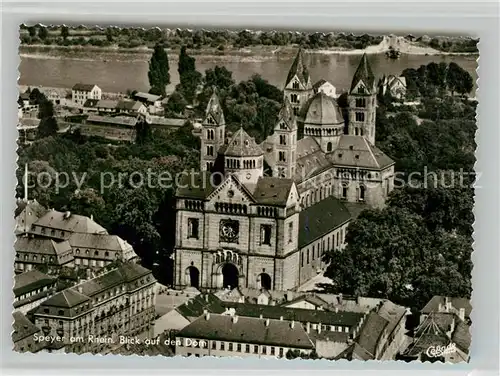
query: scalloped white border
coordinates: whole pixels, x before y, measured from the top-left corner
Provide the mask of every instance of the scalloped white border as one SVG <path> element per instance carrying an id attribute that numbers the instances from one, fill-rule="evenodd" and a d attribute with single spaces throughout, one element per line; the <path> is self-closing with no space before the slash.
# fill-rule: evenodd
<path id="1" fill-rule="evenodd" d="M 499 287 L 498 273 L 499 227 L 499 149 L 498 144 L 500 123 L 498 115 L 499 49 L 498 42 L 499 24 L 497 3 L 449 2 L 430 3 L 401 1 L 397 3 L 295 3 L 291 2 L 213 3 L 167 2 L 151 4 L 134 2 L 80 3 L 61 2 L 30 4 L 19 0 L 15 3 L 2 4 L 2 118 L 1 129 L 2 173 L 1 186 L 2 292 L 2 368 L 7 367 L 17 374 L 24 368 L 31 369 L 31 373 L 63 374 L 84 373 L 86 368 L 121 369 L 121 373 L 132 374 L 176 373 L 205 374 L 236 370 L 240 373 L 265 369 L 284 372 L 310 370 L 361 371 L 372 370 L 384 375 L 391 370 L 396 374 L 428 371 L 457 374 L 498 374 Z M 59 24 L 70 21 L 74 24 L 129 25 L 174 25 L 178 27 L 244 28 L 314 30 L 360 30 L 364 32 L 402 32 L 440 34 L 452 32 L 480 37 L 480 64 L 477 77 L 487 77 L 478 83 L 478 122 L 476 171 L 483 173 L 476 192 L 474 248 L 472 335 L 471 360 L 468 364 L 452 365 L 395 362 L 301 361 L 258 360 L 226 358 L 197 359 L 127 356 L 100 356 L 64 354 L 19 354 L 11 351 L 12 269 L 15 254 L 9 251 L 14 243 L 13 192 L 15 186 L 16 152 L 16 115 L 15 106 L 19 59 L 17 54 L 19 23 Z"/>

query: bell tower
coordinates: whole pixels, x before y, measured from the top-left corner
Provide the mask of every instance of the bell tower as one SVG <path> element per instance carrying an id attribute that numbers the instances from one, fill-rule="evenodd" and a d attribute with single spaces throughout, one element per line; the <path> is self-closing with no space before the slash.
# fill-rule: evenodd
<path id="1" fill-rule="evenodd" d="M 292 179 L 296 171 L 296 158 L 297 136 L 297 125 L 295 116 L 293 113 L 293 108 L 287 97 L 285 97 L 283 105 L 279 113 L 278 120 L 274 129 L 274 157 L 275 163 L 273 175 L 280 178 L 285 178 Z"/>
<path id="2" fill-rule="evenodd" d="M 307 101 L 313 94 L 313 89 L 310 75 L 304 62 L 303 52 L 300 48 L 293 62 L 287 77 L 284 89 L 284 97 L 290 101 L 293 115 L 298 115 Z"/>
<path id="3" fill-rule="evenodd" d="M 376 87 L 375 78 L 368 61 L 366 54 L 363 54 L 362 58 L 356 71 L 353 77 L 352 83 L 348 95 L 349 114 L 348 127 L 348 135 L 357 135 L 365 137 L 371 144 L 375 145 L 375 130 L 376 100 L 377 92 Z"/>
<path id="4" fill-rule="evenodd" d="M 213 93 L 208 103 L 202 125 L 200 161 L 200 167 L 201 171 L 210 171 L 214 166 L 218 151 L 224 143 L 225 137 L 225 120 L 215 86 L 213 89 Z"/>

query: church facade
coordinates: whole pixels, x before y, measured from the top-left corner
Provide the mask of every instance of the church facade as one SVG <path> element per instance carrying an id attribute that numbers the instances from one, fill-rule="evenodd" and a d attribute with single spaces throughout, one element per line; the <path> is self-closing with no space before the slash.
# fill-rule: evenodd
<path id="1" fill-rule="evenodd" d="M 215 90 L 208 104 L 202 127 L 200 160 L 201 174 L 187 179 L 176 190 L 176 235 L 174 285 L 178 288 L 191 286 L 204 290 L 215 290 L 235 286 L 272 290 L 294 290 L 326 268 L 321 256 L 326 252 L 333 250 L 341 251 L 345 244 L 346 229 L 350 221 L 365 207 L 382 207 L 394 184 L 394 162 L 374 145 L 375 137 L 376 85 L 367 57 L 363 55 L 348 92 L 348 108 L 343 112 L 349 115 L 345 118 L 336 100 L 322 91 L 315 92 L 301 49 L 299 50 L 285 82 L 283 105 L 279 113 L 273 133 L 260 145 L 241 128 L 231 136 L 227 135 L 223 111 Z"/>

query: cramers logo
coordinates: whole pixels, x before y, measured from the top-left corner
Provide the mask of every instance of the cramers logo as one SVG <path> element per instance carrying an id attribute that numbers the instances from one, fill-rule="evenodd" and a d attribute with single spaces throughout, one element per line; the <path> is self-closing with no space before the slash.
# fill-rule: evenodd
<path id="1" fill-rule="evenodd" d="M 431 346 L 427 349 L 426 354 L 427 356 L 432 357 L 440 357 L 448 354 L 452 354 L 456 352 L 457 351 L 456 344 L 452 343 L 448 344 L 450 345 L 444 346 Z"/>

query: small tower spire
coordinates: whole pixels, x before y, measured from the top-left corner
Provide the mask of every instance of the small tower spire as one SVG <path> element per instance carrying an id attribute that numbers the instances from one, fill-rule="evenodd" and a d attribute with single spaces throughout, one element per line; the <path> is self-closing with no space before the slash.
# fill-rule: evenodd
<path id="1" fill-rule="evenodd" d="M 374 89 L 375 81 L 375 77 L 373 73 L 370 65 L 368 61 L 366 53 L 364 53 L 358 66 L 353 78 L 350 90 L 351 94 L 361 80 L 365 86 L 368 92 L 368 94 L 372 94 Z"/>

